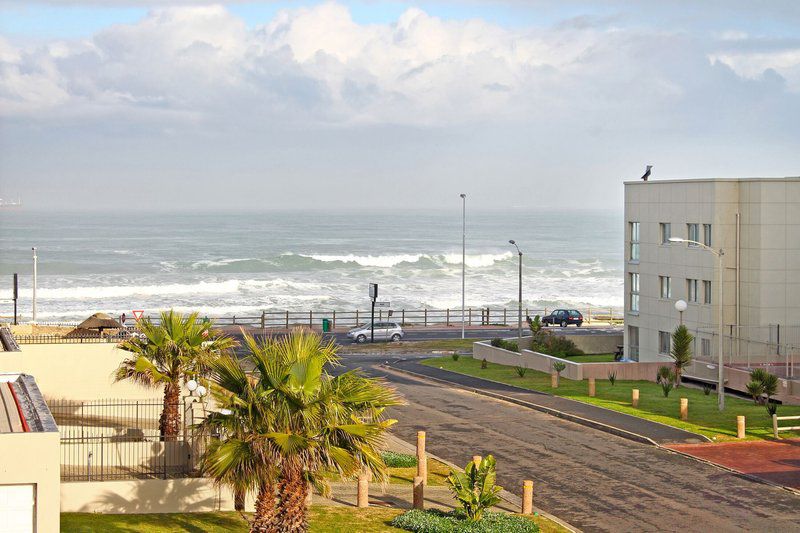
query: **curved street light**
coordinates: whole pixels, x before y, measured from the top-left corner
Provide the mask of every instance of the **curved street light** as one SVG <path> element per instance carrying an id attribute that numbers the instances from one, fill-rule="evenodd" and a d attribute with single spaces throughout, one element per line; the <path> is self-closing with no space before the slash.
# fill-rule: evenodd
<path id="1" fill-rule="evenodd" d="M 466 198 L 466 194 L 462 193 L 460 195 L 462 202 L 462 284 L 461 327 L 461 338 L 465 339 L 465 218 Z"/>
<path id="2" fill-rule="evenodd" d="M 718 381 L 717 385 L 718 397 L 718 407 L 720 411 L 724 410 L 724 387 L 723 338 L 724 333 L 723 310 L 723 290 L 724 286 L 723 277 L 723 262 L 724 250 L 721 248 L 717 250 L 703 243 L 697 241 L 676 237 L 672 237 L 668 239 L 670 243 L 684 243 L 691 245 L 698 246 L 703 249 L 710 252 L 716 256 L 718 260 L 719 297 L 718 324 L 719 333 L 718 346 Z"/>
<path id="3" fill-rule="evenodd" d="M 523 254 L 514 239 L 507 241 L 511 244 L 514 245 L 518 253 L 519 261 L 519 284 L 518 307 L 518 334 L 519 338 L 522 338 L 522 260 Z"/>

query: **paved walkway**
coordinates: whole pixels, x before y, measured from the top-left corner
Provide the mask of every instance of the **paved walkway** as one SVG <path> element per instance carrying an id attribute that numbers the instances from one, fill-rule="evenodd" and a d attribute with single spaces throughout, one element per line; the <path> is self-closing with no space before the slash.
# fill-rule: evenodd
<path id="1" fill-rule="evenodd" d="M 796 439 L 783 439 L 779 441 L 758 441 L 730 442 L 711 445 L 670 445 L 669 448 L 724 466 L 742 473 L 754 476 L 776 484 L 800 490 L 800 438 Z"/>
<path id="2" fill-rule="evenodd" d="M 389 367 L 407 371 L 430 378 L 441 380 L 465 389 L 483 392 L 498 398 L 508 399 L 523 406 L 529 407 L 620 436 L 647 443 L 666 444 L 678 443 L 685 444 L 698 444 L 709 440 L 700 435 L 615 411 L 568 399 L 466 375 L 420 364 L 412 360 L 401 360 L 388 363 Z"/>

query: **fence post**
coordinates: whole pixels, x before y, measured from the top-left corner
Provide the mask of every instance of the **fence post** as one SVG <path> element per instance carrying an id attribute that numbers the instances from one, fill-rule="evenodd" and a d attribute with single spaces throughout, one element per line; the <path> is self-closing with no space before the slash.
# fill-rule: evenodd
<path id="1" fill-rule="evenodd" d="M 778 418 L 776 414 L 773 414 L 772 416 L 773 430 L 774 438 L 778 440 Z"/>
<path id="2" fill-rule="evenodd" d="M 419 476 L 415 476 L 413 480 L 413 509 L 424 510 L 424 482 L 423 478 Z"/>
<path id="3" fill-rule="evenodd" d="M 450 322 L 450 312 L 449 308 L 447 309 L 446 310 L 446 326 L 448 326 L 449 328 Z"/>
<path id="4" fill-rule="evenodd" d="M 266 316 L 265 311 L 262 310 L 261 317 L 261 328 L 262 330 L 266 328 Z"/>
<path id="5" fill-rule="evenodd" d="M 417 434 L 416 453 L 417 457 L 417 475 L 422 481 L 423 485 L 427 484 L 427 463 L 425 449 L 426 439 L 426 435 L 425 431 L 418 431 Z"/>
<path id="6" fill-rule="evenodd" d="M 596 385 L 595 378 L 591 377 L 589 378 L 588 379 L 588 393 L 589 397 L 595 397 L 596 393 Z"/>
<path id="7" fill-rule="evenodd" d="M 401 324 L 404 325 L 405 325 L 405 311 L 403 308 L 401 311 Z"/>
<path id="8" fill-rule="evenodd" d="M 684 421 L 688 420 L 688 398 L 680 398 L 680 419 Z"/>
<path id="9" fill-rule="evenodd" d="M 332 322 L 333 320 L 332 327 L 332 328 L 336 329 L 336 312 L 337 311 L 333 310 L 332 317 Z"/>
<path id="10" fill-rule="evenodd" d="M 355 317 L 356 319 L 355 324 L 356 326 L 359 325 L 359 311 L 357 308 L 355 312 Z"/>
<path id="11" fill-rule="evenodd" d="M 472 324 L 472 309 L 470 306 L 469 310 L 468 325 L 471 326 Z"/>
<path id="12" fill-rule="evenodd" d="M 368 476 L 366 472 L 362 472 L 358 477 L 357 486 L 357 508 L 365 508 L 369 506 L 369 481 Z"/>
<path id="13" fill-rule="evenodd" d="M 737 416 L 737 438 L 741 439 L 745 438 L 745 426 L 746 428 L 745 416 Z"/>
<path id="14" fill-rule="evenodd" d="M 505 307 L 503 310 L 503 324 L 506 325 L 507 325 L 507 310 Z"/>
<path id="15" fill-rule="evenodd" d="M 523 494 L 522 503 L 521 514 L 525 515 L 529 515 L 533 514 L 533 480 L 525 480 L 523 483 Z"/>
<path id="16" fill-rule="evenodd" d="M 424 311 L 424 327 L 427 327 L 427 308 L 425 308 Z"/>
<path id="17" fill-rule="evenodd" d="M 313 310 L 310 310 L 309 313 L 309 328 L 312 328 L 313 326 Z"/>
<path id="18" fill-rule="evenodd" d="M 289 325 L 289 313 L 288 309 L 285 313 L 285 327 L 288 331 Z"/>
<path id="19" fill-rule="evenodd" d="M 639 389 L 632 389 L 632 397 L 631 401 L 632 407 L 636 408 L 638 407 L 639 399 Z"/>

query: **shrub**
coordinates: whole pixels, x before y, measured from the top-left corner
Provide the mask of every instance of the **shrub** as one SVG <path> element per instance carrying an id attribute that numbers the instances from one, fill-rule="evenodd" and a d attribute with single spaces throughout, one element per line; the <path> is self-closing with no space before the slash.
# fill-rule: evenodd
<path id="1" fill-rule="evenodd" d="M 481 362 L 481 369 L 487 369 L 488 367 L 488 363 L 486 359 L 484 357 Z"/>
<path id="2" fill-rule="evenodd" d="M 496 475 L 496 462 L 491 453 L 481 460 L 480 464 L 476 466 L 472 460 L 466 466 L 463 472 L 452 471 L 445 481 L 463 510 L 466 520 L 476 522 L 480 520 L 484 511 L 489 509 L 501 501 L 498 494 L 502 491 L 502 487 L 495 485 Z"/>
<path id="3" fill-rule="evenodd" d="M 513 341 L 507 341 L 503 339 L 499 338 L 495 338 L 490 341 L 491 346 L 496 347 L 510 351 L 519 352 L 518 343 Z"/>
<path id="4" fill-rule="evenodd" d="M 458 361 L 460 357 L 460 354 L 456 353 L 453 353 L 451 356 L 454 361 Z"/>
<path id="5" fill-rule="evenodd" d="M 487 511 L 480 522 L 471 522 L 464 519 L 464 514 L 458 511 L 445 512 L 438 510 L 433 509 L 425 511 L 417 510 L 410 510 L 392 519 L 391 525 L 403 530 L 421 533 L 538 533 L 540 528 L 530 519 L 522 516 L 497 512 Z"/>
<path id="6" fill-rule="evenodd" d="M 771 417 L 777 413 L 778 406 L 779 404 L 775 401 L 769 400 L 766 405 L 766 409 L 767 411 L 769 416 Z"/>
<path id="7" fill-rule="evenodd" d="M 538 315 L 529 323 L 532 335 L 531 346 L 531 350 L 534 351 L 557 357 L 566 357 L 578 355 L 582 355 L 583 351 L 577 348 L 574 342 L 566 337 L 560 336 L 543 328 L 540 322 L 540 318 Z"/>
<path id="8" fill-rule="evenodd" d="M 676 374 L 674 370 L 666 365 L 659 368 L 657 375 L 657 383 L 661 386 L 664 397 L 668 397 L 676 382 Z"/>
<path id="9" fill-rule="evenodd" d="M 516 366 L 515 369 L 516 372 L 519 378 L 524 378 L 525 375 L 527 371 L 527 368 L 525 367 Z"/>
<path id="10" fill-rule="evenodd" d="M 746 384 L 747 391 L 753 398 L 755 403 L 761 403 L 765 405 L 768 413 L 771 416 L 777 411 L 777 403 L 771 401 L 771 397 L 776 394 L 778 385 L 778 377 L 761 369 L 755 369 L 750 372 L 751 381 Z"/>
<path id="11" fill-rule="evenodd" d="M 614 371 L 610 371 L 608 374 L 608 379 L 612 386 L 614 386 L 616 381 L 616 372 Z"/>
<path id="12" fill-rule="evenodd" d="M 383 460 L 387 467 L 402 468 L 417 467 L 417 458 L 413 455 L 400 453 L 389 451 L 384 451 L 381 455 Z"/>
<path id="13" fill-rule="evenodd" d="M 702 385 L 704 395 L 709 396 L 710 393 L 712 389 L 711 385 L 707 384 L 703 384 L 703 387 Z"/>

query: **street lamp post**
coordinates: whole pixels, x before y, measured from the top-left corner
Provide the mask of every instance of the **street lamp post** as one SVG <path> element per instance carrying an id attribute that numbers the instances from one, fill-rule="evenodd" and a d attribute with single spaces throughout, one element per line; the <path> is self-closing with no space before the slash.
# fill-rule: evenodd
<path id="1" fill-rule="evenodd" d="M 37 251 L 36 247 L 32 247 L 33 257 L 33 272 L 32 295 L 32 322 L 36 323 L 37 308 L 36 295 L 38 279 L 38 262 Z"/>
<path id="2" fill-rule="evenodd" d="M 461 338 L 465 339 L 465 216 L 466 194 L 462 193 L 459 195 L 462 199 L 462 282 L 461 323 Z"/>
<path id="3" fill-rule="evenodd" d="M 724 250 L 721 248 L 717 250 L 697 241 L 675 237 L 669 239 L 669 243 L 685 243 L 698 246 L 705 250 L 710 252 L 716 256 L 718 260 L 719 297 L 718 308 L 718 377 L 717 389 L 718 393 L 718 409 L 723 412 L 725 406 L 724 393 L 724 380 L 723 351 L 724 347 L 723 338 L 724 334 L 723 309 L 723 295 L 724 285 L 723 276 L 724 272 L 723 267 L 723 262 Z"/>
<path id="4" fill-rule="evenodd" d="M 519 259 L 519 284 L 518 307 L 518 334 L 519 338 L 522 338 L 522 260 L 523 254 L 514 240 L 509 240 L 510 244 L 514 245 L 517 250 Z"/>

